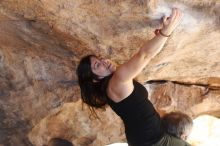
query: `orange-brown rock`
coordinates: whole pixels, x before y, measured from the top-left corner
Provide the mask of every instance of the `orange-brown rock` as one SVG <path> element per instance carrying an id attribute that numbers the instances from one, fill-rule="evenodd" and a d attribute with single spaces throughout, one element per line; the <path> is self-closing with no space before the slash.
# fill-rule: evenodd
<path id="1" fill-rule="evenodd" d="M 49 138 L 56 136 L 66 138 L 79 145 L 93 145 L 100 146 L 114 142 L 125 141 L 122 124 L 119 118 L 109 109 L 97 112 L 103 122 L 89 118 L 89 111 L 86 107 L 82 111 L 79 99 L 80 93 L 75 72 L 77 64 L 82 56 L 93 53 L 102 55 L 122 64 L 139 49 L 144 42 L 154 36 L 153 31 L 160 26 L 162 15 L 169 15 L 172 6 L 180 8 L 184 14 L 182 22 L 169 39 L 162 51 L 154 58 L 150 62 L 137 79 L 146 84 L 151 100 L 156 107 L 165 111 L 181 110 L 194 117 L 205 114 L 220 117 L 220 65 L 219 61 L 220 51 L 220 0 L 202 0 L 198 1 L 180 0 L 129 0 L 125 1 L 105 0 L 0 0 L 0 7 L 0 122 L 0 145 L 9 146 L 29 146 L 46 144 Z"/>
<path id="2" fill-rule="evenodd" d="M 89 110 L 88 107 L 80 101 L 73 103 L 67 103 L 58 109 L 51 112 L 46 118 L 42 119 L 40 123 L 35 126 L 32 131 L 29 135 L 29 138 L 34 145 L 40 145 L 47 144 L 50 138 L 59 137 L 70 140 L 74 145 L 80 145 L 84 146 L 93 145 L 103 145 L 108 144 L 115 141 L 120 141 L 125 140 L 124 129 L 122 125 L 122 121 L 113 112 L 109 107 L 105 109 L 96 111 L 96 113 L 99 118 L 100 119 L 96 119 L 96 115 Z"/>

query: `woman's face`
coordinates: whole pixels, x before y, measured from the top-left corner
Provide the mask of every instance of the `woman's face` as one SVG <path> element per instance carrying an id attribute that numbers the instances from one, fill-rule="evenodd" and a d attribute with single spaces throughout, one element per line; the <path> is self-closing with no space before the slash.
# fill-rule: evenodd
<path id="1" fill-rule="evenodd" d="M 101 79 L 105 77 L 110 75 L 111 74 L 116 70 L 116 67 L 115 62 L 114 64 L 111 60 L 99 58 L 97 57 L 92 57 L 90 58 L 91 62 L 91 68 L 93 73 L 95 74 Z"/>

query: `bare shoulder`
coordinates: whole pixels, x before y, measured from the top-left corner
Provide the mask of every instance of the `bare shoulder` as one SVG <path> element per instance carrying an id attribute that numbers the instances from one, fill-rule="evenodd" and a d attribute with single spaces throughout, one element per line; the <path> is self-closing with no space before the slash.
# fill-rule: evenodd
<path id="1" fill-rule="evenodd" d="M 115 102 L 119 102 L 129 96 L 132 92 L 134 87 L 133 84 L 133 80 L 131 80 L 124 82 L 120 81 L 120 79 L 116 77 L 118 76 L 113 75 L 109 82 L 107 89 L 107 93 L 109 98 Z"/>

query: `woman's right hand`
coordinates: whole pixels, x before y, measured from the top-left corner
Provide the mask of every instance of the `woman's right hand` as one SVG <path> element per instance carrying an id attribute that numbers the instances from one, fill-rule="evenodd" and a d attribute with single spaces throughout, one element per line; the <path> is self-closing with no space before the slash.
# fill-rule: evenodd
<path id="1" fill-rule="evenodd" d="M 162 33 L 167 35 L 168 36 L 172 33 L 174 29 L 178 26 L 180 22 L 182 17 L 182 13 L 179 9 L 175 8 L 172 9 L 172 14 L 168 17 L 164 16 L 166 17 L 163 17 L 163 27 L 161 31 L 162 31 Z"/>

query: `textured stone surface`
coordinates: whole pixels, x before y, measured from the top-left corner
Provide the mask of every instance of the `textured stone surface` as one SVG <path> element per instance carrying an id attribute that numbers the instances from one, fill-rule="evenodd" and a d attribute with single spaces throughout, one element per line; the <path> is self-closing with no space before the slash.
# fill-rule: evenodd
<path id="1" fill-rule="evenodd" d="M 209 86 L 196 85 L 192 85 L 182 84 L 174 82 L 160 82 L 156 81 L 158 82 L 151 82 L 146 85 L 146 87 L 148 90 L 150 99 L 154 105 L 156 107 L 167 112 L 176 111 L 182 111 L 188 114 L 192 117 L 195 118 L 200 115 L 205 114 L 209 114 L 213 116 L 220 117 L 219 111 L 220 105 L 220 100 L 219 96 L 220 94 L 220 90 L 215 88 L 214 89 L 209 87 Z"/>
<path id="2" fill-rule="evenodd" d="M 40 146 L 46 143 L 48 139 L 54 136 L 64 137 L 76 143 L 96 145 L 102 145 L 124 139 L 120 125 L 120 121 L 108 108 L 106 112 L 99 112 L 105 124 L 94 119 L 90 121 L 87 108 L 82 111 L 78 100 L 80 96 L 75 73 L 76 66 L 79 60 L 83 55 L 91 53 L 99 54 L 121 63 L 127 60 L 145 41 L 153 36 L 153 30 L 159 26 L 161 16 L 170 14 L 170 8 L 174 6 L 180 8 L 184 14 L 183 21 L 173 34 L 162 51 L 148 64 L 138 79 L 144 83 L 148 81 L 146 86 L 149 91 L 151 100 L 157 108 L 167 111 L 178 110 L 185 111 L 193 117 L 204 114 L 220 117 L 220 65 L 219 61 L 220 51 L 220 0 L 199 0 L 195 1 L 183 0 L 176 1 L 172 0 L 128 0 L 124 1 L 106 0 L 0 0 L 0 7 L 0 122 L 0 144 L 8 146 L 28 146 L 35 145 Z M 86 132 L 92 134 L 85 137 Z M 118 121 L 116 125 L 112 120 Z M 107 135 L 112 132 L 113 136 Z M 52 131 L 57 128 L 56 133 Z M 80 119 L 84 121 L 79 123 Z"/>
<path id="3" fill-rule="evenodd" d="M 0 24 L 0 30 L 1 34 L 0 39 L 0 83 L 0 92 L 1 122 L 1 134 L 0 138 L 1 142 L 8 146 L 13 145 L 30 145 L 26 137 L 27 133 L 31 130 L 32 126 L 39 122 L 43 117 L 50 113 L 51 110 L 60 106 L 65 102 L 75 101 L 79 93 L 76 84 L 75 76 L 73 72 L 76 60 L 74 52 L 71 51 L 66 48 L 53 36 L 48 34 L 40 28 L 48 29 L 45 24 L 26 20 L 13 21 L 13 19 L 18 19 L 18 17 L 9 14 L 1 13 L 2 20 Z M 74 43 L 78 43 L 76 39 Z"/>
<path id="4" fill-rule="evenodd" d="M 82 104 L 81 100 L 77 101 L 79 102 L 66 104 L 59 109 L 54 110 L 50 115 L 43 119 L 42 119 L 40 123 L 36 125 L 32 131 L 29 135 L 30 140 L 36 145 L 47 144 L 50 138 L 57 137 L 61 137 L 69 140 L 75 145 L 87 146 L 89 145 L 93 146 L 102 145 L 108 144 L 115 141 L 120 141 L 125 140 L 124 129 L 121 121 L 113 112 L 110 108 L 106 108 L 106 110 L 100 110 L 96 112 L 98 117 L 101 119 L 96 119 L 89 110 L 87 106 Z"/>

